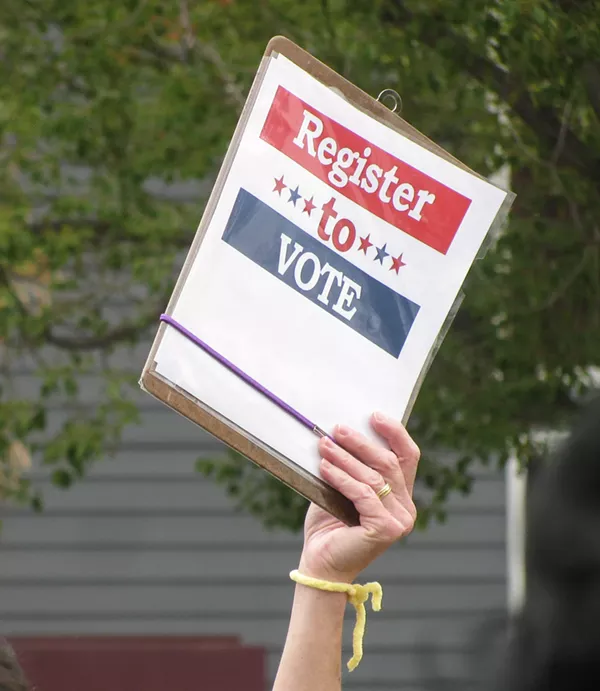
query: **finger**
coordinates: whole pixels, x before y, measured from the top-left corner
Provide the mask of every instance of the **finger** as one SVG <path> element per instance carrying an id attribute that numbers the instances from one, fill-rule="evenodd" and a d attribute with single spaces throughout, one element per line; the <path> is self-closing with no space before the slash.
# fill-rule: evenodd
<path id="1" fill-rule="evenodd" d="M 412 496 L 420 454 L 420 449 L 408 433 L 404 426 L 398 421 L 388 417 L 381 413 L 375 413 L 372 417 L 372 425 L 375 431 L 383 437 L 388 443 L 398 460 L 401 469 L 404 476 L 408 493 Z"/>
<path id="2" fill-rule="evenodd" d="M 377 471 L 357 459 L 351 454 L 340 446 L 326 437 L 320 440 L 320 451 L 323 457 L 358 481 L 369 486 L 377 493 L 385 487 L 386 479 Z M 397 510 L 398 500 L 392 493 L 380 500 L 388 510 L 392 511 Z"/>
<path id="3" fill-rule="evenodd" d="M 321 463 L 321 471 L 325 480 L 353 503 L 360 516 L 361 526 L 367 530 L 372 536 L 383 542 L 392 542 L 399 539 L 412 530 L 412 518 L 406 513 L 403 521 L 397 519 L 387 511 L 373 489 L 367 485 L 360 482 L 341 469 L 323 459 Z"/>
<path id="4" fill-rule="evenodd" d="M 411 500 L 407 490 L 405 478 L 395 453 L 361 434 L 344 426 L 337 426 L 334 431 L 334 438 L 342 447 L 360 461 L 369 466 L 381 474 L 385 481 L 389 483 L 394 493 L 403 503 Z"/>

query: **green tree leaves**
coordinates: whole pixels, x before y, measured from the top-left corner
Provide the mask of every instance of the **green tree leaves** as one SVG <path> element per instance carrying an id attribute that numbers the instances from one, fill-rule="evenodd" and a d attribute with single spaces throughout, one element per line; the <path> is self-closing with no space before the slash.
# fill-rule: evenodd
<path id="1" fill-rule="evenodd" d="M 130 0 L 116 4 L 107 0 L 4 0 L 0 12 L 0 467 L 10 482 L 12 500 L 42 502 L 15 468 L 14 457 L 39 453 L 52 468 L 57 485 L 69 486 L 115 446 L 124 427 L 136 421 L 135 373 L 127 366 L 128 348 L 147 341 L 166 303 L 268 38 L 285 33 L 373 95 L 388 86 L 402 94 L 405 118 L 483 175 L 510 169 L 511 185 L 518 195 L 508 227 L 483 260 L 476 263 L 466 284 L 467 297 L 426 380 L 410 423 L 424 453 L 421 475 L 423 517 L 440 516 L 449 491 L 469 491 L 474 464 L 482 460 L 497 463 L 516 451 L 524 462 L 535 452 L 531 433 L 541 426 L 561 426 L 592 385 L 588 369 L 597 364 L 600 330 L 600 5 L 597 0 L 578 3 L 477 0 L 473 2 L 377 0 L 242 1 Z M 276 481 L 233 455 L 200 469 L 228 488 L 235 501 L 272 525 L 299 526 L 304 503 Z M 34 369 L 39 387 L 20 392 L 19 373 Z M 77 385 L 85 378 L 99 382 L 92 402 Z M 435 460 L 433 449 L 448 449 L 457 460 L 450 464 Z M 60 424 L 51 422 L 56 408 L 64 411 Z"/>

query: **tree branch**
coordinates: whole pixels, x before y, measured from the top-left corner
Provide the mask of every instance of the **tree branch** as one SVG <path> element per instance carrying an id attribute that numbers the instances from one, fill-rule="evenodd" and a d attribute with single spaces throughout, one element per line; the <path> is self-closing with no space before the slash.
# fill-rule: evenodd
<path id="1" fill-rule="evenodd" d="M 214 46 L 200 42 L 196 42 L 196 47 L 203 58 L 213 64 L 219 77 L 223 83 L 225 91 L 234 105 L 235 105 L 239 114 L 244 106 L 246 99 L 241 89 L 233 76 L 228 69 L 221 55 Z"/>
<path id="2" fill-rule="evenodd" d="M 49 327 L 44 331 L 43 338 L 48 343 L 63 350 L 72 351 L 82 351 L 101 350 L 115 344 L 138 339 L 148 328 L 154 324 L 158 326 L 158 319 L 168 300 L 162 300 L 154 308 L 136 320 L 119 326 L 100 335 L 92 336 L 71 337 L 58 335 Z"/>
<path id="3" fill-rule="evenodd" d="M 138 339 L 143 332 L 154 324 L 158 324 L 158 318 L 168 301 L 171 291 L 171 285 L 151 309 L 133 321 L 118 326 L 103 334 L 88 336 L 66 336 L 55 333 L 50 325 L 46 326 L 38 339 L 63 350 L 72 351 L 82 351 L 101 350 L 114 344 Z M 6 287 L 15 301 L 17 309 L 23 318 L 27 319 L 35 317 L 27 309 L 12 288 L 9 271 L 0 263 L 0 283 Z"/>
<path id="4" fill-rule="evenodd" d="M 72 227 L 87 228 L 92 230 L 96 233 L 101 234 L 105 233 L 111 228 L 111 224 L 106 221 L 88 218 L 61 218 L 57 219 L 45 219 L 28 223 L 29 230 L 36 234 L 40 234 L 48 230 L 59 231 L 65 227 Z"/>
<path id="5" fill-rule="evenodd" d="M 591 106 L 596 116 L 600 121 L 600 64 L 593 64 L 589 63 L 584 66 L 583 75 L 584 84 Z"/>
<path id="6" fill-rule="evenodd" d="M 17 309 L 22 316 L 29 317 L 29 313 L 15 292 L 12 284 L 9 272 L 1 263 L 0 266 L 0 284 L 6 288 L 9 294 L 15 302 Z"/>
<path id="7" fill-rule="evenodd" d="M 180 0 L 180 20 L 183 32 L 183 42 L 185 51 L 197 51 L 203 59 L 209 62 L 214 66 L 228 96 L 239 112 L 241 112 L 246 100 L 242 91 L 238 85 L 234 76 L 230 71 L 218 50 L 214 46 L 201 42 L 194 33 L 187 0 Z"/>
<path id="8" fill-rule="evenodd" d="M 517 309 L 513 311 L 513 316 L 524 316 L 545 311 L 551 308 L 566 294 L 569 289 L 582 273 L 587 263 L 590 256 L 590 246 L 586 247 L 580 260 L 575 267 L 564 279 L 552 293 L 539 305 L 532 308 L 524 309 Z"/>
<path id="9" fill-rule="evenodd" d="M 476 52 L 470 47 L 466 38 L 458 35 L 444 17 L 428 16 L 417 39 L 436 52 L 443 41 L 455 43 L 452 49 L 444 52 L 446 58 L 453 61 L 457 68 L 469 74 L 496 93 L 541 139 L 549 152 L 553 152 L 562 129 L 561 119 L 552 108 L 535 105 L 526 86 L 514 75 L 506 71 L 486 57 Z M 600 162 L 583 142 L 568 127 L 563 130 L 564 140 L 560 157 L 562 163 L 572 167 L 593 180 L 600 180 Z M 405 7 L 402 0 L 392 0 L 392 8 L 384 12 L 383 20 L 398 26 L 415 21 L 419 16 Z"/>
<path id="10" fill-rule="evenodd" d="M 128 237 L 124 236 L 122 232 L 108 233 L 112 230 L 117 230 L 108 221 L 86 218 L 59 218 L 53 219 L 41 220 L 29 223 L 27 228 L 34 234 L 42 235 L 47 232 L 59 232 L 63 227 L 84 228 L 93 231 L 94 236 L 94 240 L 99 240 L 106 239 L 112 242 L 118 237 L 122 243 L 135 241 Z M 188 248 L 194 235 L 194 229 L 188 232 L 184 231 L 169 236 L 169 246 L 177 248 Z"/>

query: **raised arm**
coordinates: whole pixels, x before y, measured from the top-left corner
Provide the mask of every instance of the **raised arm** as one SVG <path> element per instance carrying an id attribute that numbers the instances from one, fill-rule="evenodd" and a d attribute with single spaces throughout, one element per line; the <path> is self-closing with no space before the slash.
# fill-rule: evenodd
<path id="1" fill-rule="evenodd" d="M 352 583 L 364 568 L 392 544 L 412 531 L 416 514 L 412 494 L 420 451 L 401 424 L 380 414 L 372 416 L 372 426 L 386 444 L 374 443 L 355 431 L 340 426 L 334 431 L 335 444 L 326 438 L 319 440 L 319 449 L 322 456 L 321 469 L 323 478 L 353 502 L 360 515 L 360 526 L 349 528 L 315 505 L 310 507 L 306 517 L 304 546 L 298 570 L 304 576 L 340 583 Z M 341 687 L 341 650 L 343 618 L 348 595 L 341 593 L 325 592 L 298 583 L 296 587 L 288 634 L 273 691 L 338 691 Z M 379 499 L 378 492 L 384 490 L 387 482 L 393 491 Z"/>

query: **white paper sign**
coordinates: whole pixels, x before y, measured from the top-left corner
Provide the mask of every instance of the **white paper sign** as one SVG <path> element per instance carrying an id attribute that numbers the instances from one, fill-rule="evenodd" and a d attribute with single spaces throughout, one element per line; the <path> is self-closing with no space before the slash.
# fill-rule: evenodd
<path id="1" fill-rule="evenodd" d="M 376 409 L 401 419 L 425 363 L 476 255 L 508 193 L 450 163 L 370 118 L 284 57 L 272 58 L 199 252 L 171 316 L 260 383 L 326 431 L 343 422 L 371 436 L 368 418 Z M 314 434 L 169 326 L 156 355 L 157 372 L 311 473 L 318 475 L 318 458 Z"/>

